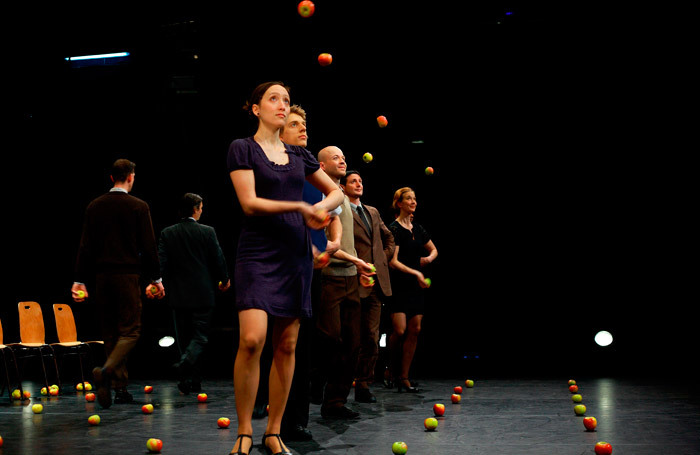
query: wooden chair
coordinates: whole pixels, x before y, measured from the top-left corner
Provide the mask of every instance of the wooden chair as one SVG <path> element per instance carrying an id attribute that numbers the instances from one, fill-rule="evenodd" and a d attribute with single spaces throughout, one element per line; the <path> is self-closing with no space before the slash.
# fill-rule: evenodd
<path id="1" fill-rule="evenodd" d="M 57 383 L 61 391 L 61 383 L 53 347 L 45 343 L 45 334 L 43 316 L 40 305 L 37 302 L 29 301 L 18 303 L 20 334 L 21 341 L 18 343 L 7 344 L 12 348 L 14 353 L 26 357 L 38 354 L 39 355 L 44 376 L 45 387 L 49 390 L 49 384 L 44 357 L 48 354 L 53 360 Z"/>
<path id="2" fill-rule="evenodd" d="M 26 399 L 24 395 L 21 382 L 22 382 L 14 352 L 11 347 L 3 344 L 3 335 L 2 324 L 0 320 L 0 355 L 2 355 L 4 370 L 5 368 L 5 376 L 6 382 L 3 388 L 6 386 L 8 391 L 8 395 L 11 401 L 12 399 L 12 390 L 10 384 L 10 380 L 9 371 L 6 354 L 10 354 L 15 367 L 15 372 L 21 399 L 22 400 Z M 2 390 L 0 390 L 0 395 L 2 394 Z"/>
<path id="3" fill-rule="evenodd" d="M 86 351 L 92 361 L 92 355 L 90 346 L 95 344 L 104 345 L 103 341 L 98 340 L 90 341 L 79 341 L 77 338 L 77 330 L 74 316 L 71 307 L 66 304 L 54 304 L 53 308 L 56 325 L 57 335 L 59 341 L 56 343 L 51 343 L 51 346 L 61 348 L 65 351 L 70 350 L 74 350 L 78 355 L 82 383 L 85 382 L 83 362 L 83 356 Z M 66 351 L 61 354 L 66 354 Z"/>

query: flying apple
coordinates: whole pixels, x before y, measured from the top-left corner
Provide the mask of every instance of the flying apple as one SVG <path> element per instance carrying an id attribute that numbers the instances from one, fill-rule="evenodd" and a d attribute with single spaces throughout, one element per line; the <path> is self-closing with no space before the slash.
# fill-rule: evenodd
<path id="1" fill-rule="evenodd" d="M 329 53 L 321 53 L 318 57 L 318 63 L 322 66 L 327 66 L 331 64 L 332 62 L 332 55 Z"/>
<path id="2" fill-rule="evenodd" d="M 386 127 L 388 125 L 388 121 L 386 117 L 383 115 L 381 115 L 376 118 L 379 127 L 382 128 Z"/>
<path id="3" fill-rule="evenodd" d="M 307 18 L 312 16 L 315 10 L 315 6 L 313 2 L 309 0 L 304 0 L 298 3 L 297 10 L 300 16 Z"/>
<path id="4" fill-rule="evenodd" d="M 434 168 L 429 166 L 425 168 L 425 174 L 429 176 L 434 174 Z"/>
<path id="5" fill-rule="evenodd" d="M 612 445 L 606 442 L 602 441 L 595 444 L 594 450 L 596 455 L 608 455 L 612 454 Z"/>
<path id="6" fill-rule="evenodd" d="M 438 425 L 438 421 L 437 419 L 433 417 L 425 418 L 424 425 L 427 431 L 433 431 L 437 429 Z"/>
<path id="7" fill-rule="evenodd" d="M 445 408 L 444 404 L 438 403 L 436 403 L 433 407 L 433 411 L 436 416 L 443 416 L 445 412 Z"/>
<path id="8" fill-rule="evenodd" d="M 399 441 L 392 444 L 392 452 L 397 455 L 405 455 L 407 452 L 408 448 L 405 442 Z"/>
<path id="9" fill-rule="evenodd" d="M 221 428 L 228 428 L 230 424 L 230 419 L 226 417 L 220 417 L 217 421 L 217 425 Z"/>
<path id="10" fill-rule="evenodd" d="M 315 262 L 322 267 L 328 264 L 330 260 L 330 255 L 326 252 L 324 251 L 315 257 Z"/>
<path id="11" fill-rule="evenodd" d="M 588 417 L 584 417 L 583 422 L 583 424 L 587 431 L 594 431 L 597 426 L 597 419 L 594 417 L 590 416 Z"/>
<path id="12" fill-rule="evenodd" d="M 363 155 L 363 157 L 362 158 L 364 162 L 369 163 L 373 160 L 373 156 L 371 153 L 367 152 Z"/>

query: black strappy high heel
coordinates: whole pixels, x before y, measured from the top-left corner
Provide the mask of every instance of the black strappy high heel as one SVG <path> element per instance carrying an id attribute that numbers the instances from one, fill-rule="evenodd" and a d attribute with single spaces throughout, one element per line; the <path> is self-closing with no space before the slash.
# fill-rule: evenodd
<path id="1" fill-rule="evenodd" d="M 292 453 L 284 449 L 286 447 L 283 443 L 281 439 L 280 434 L 264 434 L 262 440 L 262 444 L 266 450 L 268 454 L 273 455 L 292 455 Z M 265 444 L 265 440 L 269 437 L 276 437 L 280 445 L 281 451 L 273 454 L 272 450 Z"/>
<path id="2" fill-rule="evenodd" d="M 244 452 L 241 451 L 242 445 L 242 438 L 246 437 L 250 439 L 251 441 L 251 449 L 253 444 L 252 436 L 247 434 L 239 434 L 237 437 L 236 441 L 241 440 L 239 444 L 239 449 L 235 452 L 230 452 L 230 455 L 248 455 L 248 453 Z"/>
<path id="3" fill-rule="evenodd" d="M 401 392 L 405 390 L 408 393 L 418 393 L 419 389 L 413 386 L 409 386 L 405 385 L 404 381 L 408 382 L 408 378 L 397 378 L 397 382 L 398 392 Z"/>

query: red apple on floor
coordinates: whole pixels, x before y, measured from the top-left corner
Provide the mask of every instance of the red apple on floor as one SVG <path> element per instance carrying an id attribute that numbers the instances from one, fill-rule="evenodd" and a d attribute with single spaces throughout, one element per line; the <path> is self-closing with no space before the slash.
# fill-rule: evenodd
<path id="1" fill-rule="evenodd" d="M 451 399 L 452 403 L 458 404 L 461 400 L 461 395 L 459 394 L 452 394 Z"/>
<path id="2" fill-rule="evenodd" d="M 153 386 L 149 385 L 146 385 L 144 388 L 144 392 L 148 394 L 152 393 L 153 391 Z"/>
<path id="3" fill-rule="evenodd" d="M 90 392 L 85 395 L 85 400 L 89 402 L 93 402 L 95 401 L 96 397 L 95 393 L 91 392 Z"/>
<path id="4" fill-rule="evenodd" d="M 230 424 L 230 419 L 226 417 L 220 417 L 217 421 L 217 425 L 221 428 L 228 428 Z"/>
<path id="5" fill-rule="evenodd" d="M 602 441 L 595 444 L 594 450 L 596 454 L 597 455 L 608 455 L 612 454 L 612 445 L 606 442 Z"/>
<path id="6" fill-rule="evenodd" d="M 445 408 L 444 404 L 438 403 L 436 403 L 433 407 L 433 411 L 436 416 L 443 416 L 445 412 Z"/>
<path id="7" fill-rule="evenodd" d="M 161 440 L 159 439 L 152 438 L 147 440 L 147 448 L 149 452 L 156 453 L 160 452 L 162 450 L 163 444 Z"/>
<path id="8" fill-rule="evenodd" d="M 206 393 L 199 393 L 197 396 L 197 400 L 200 402 L 206 402 L 208 397 Z"/>
<path id="9" fill-rule="evenodd" d="M 572 393 L 577 393 L 579 389 L 577 385 L 572 385 L 570 386 L 569 387 L 569 391 Z"/>
<path id="10" fill-rule="evenodd" d="M 392 444 L 392 452 L 397 455 L 405 455 L 407 452 L 407 448 L 408 450 L 406 443 L 401 441 L 399 441 Z"/>
<path id="11" fill-rule="evenodd" d="M 463 390 L 461 386 L 457 386 L 455 387 L 454 388 L 454 393 L 457 394 L 461 394 Z"/>
<path id="12" fill-rule="evenodd" d="M 574 408 L 575 414 L 580 416 L 585 414 L 586 410 L 586 406 L 581 404 L 574 406 Z"/>
<path id="13" fill-rule="evenodd" d="M 433 417 L 425 418 L 424 425 L 427 431 L 433 431 L 437 429 L 438 425 L 438 420 Z"/>
<path id="14" fill-rule="evenodd" d="M 154 408 L 152 404 L 149 403 L 142 406 L 142 412 L 145 414 L 152 414 L 154 410 Z"/>
<path id="15" fill-rule="evenodd" d="M 318 63 L 322 66 L 327 66 L 331 64 L 332 62 L 332 55 L 329 53 L 321 53 L 318 57 Z"/>
<path id="16" fill-rule="evenodd" d="M 597 426 L 597 419 L 594 417 L 590 416 L 588 417 L 584 417 L 583 422 L 583 424 L 587 431 L 594 431 Z"/>
<path id="17" fill-rule="evenodd" d="M 467 388 L 471 388 L 474 387 L 474 381 L 470 379 L 467 379 L 465 382 L 465 384 Z"/>
<path id="18" fill-rule="evenodd" d="M 568 382 L 568 384 L 569 386 L 574 385 L 576 385 L 576 381 L 572 379 L 571 378 Z"/>
<path id="19" fill-rule="evenodd" d="M 100 416 L 98 415 L 93 415 L 88 418 L 88 423 L 93 426 L 99 425 L 101 421 Z"/>

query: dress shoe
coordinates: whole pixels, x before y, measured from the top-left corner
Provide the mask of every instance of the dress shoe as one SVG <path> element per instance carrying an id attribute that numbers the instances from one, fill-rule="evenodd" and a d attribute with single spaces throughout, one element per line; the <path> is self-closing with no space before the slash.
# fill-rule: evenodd
<path id="1" fill-rule="evenodd" d="M 414 386 L 411 385 L 410 381 L 406 378 L 398 378 L 397 380 L 397 384 L 398 392 L 402 392 L 404 391 L 408 393 L 418 393 L 419 389 Z"/>
<path id="2" fill-rule="evenodd" d="M 346 419 L 346 420 L 359 418 L 360 414 L 344 406 L 336 406 L 332 407 L 321 407 L 321 413 L 322 417 L 332 419 Z"/>
<path id="3" fill-rule="evenodd" d="M 292 426 L 288 428 L 282 428 L 280 433 L 282 438 L 286 440 L 297 441 L 309 441 L 313 439 L 313 436 L 310 430 L 300 424 Z"/>
<path id="4" fill-rule="evenodd" d="M 376 403 L 376 398 L 374 394 L 372 394 L 368 388 L 359 388 L 355 387 L 355 401 L 365 403 Z"/>
<path id="5" fill-rule="evenodd" d="M 97 398 L 98 402 L 102 408 L 108 408 L 112 405 L 111 388 L 111 384 L 112 376 L 108 370 L 104 368 L 96 367 L 92 371 L 94 379 L 97 386 Z"/>
<path id="6" fill-rule="evenodd" d="M 114 403 L 117 404 L 124 404 L 133 403 L 134 400 L 132 395 L 125 389 L 120 389 L 115 391 Z"/>

